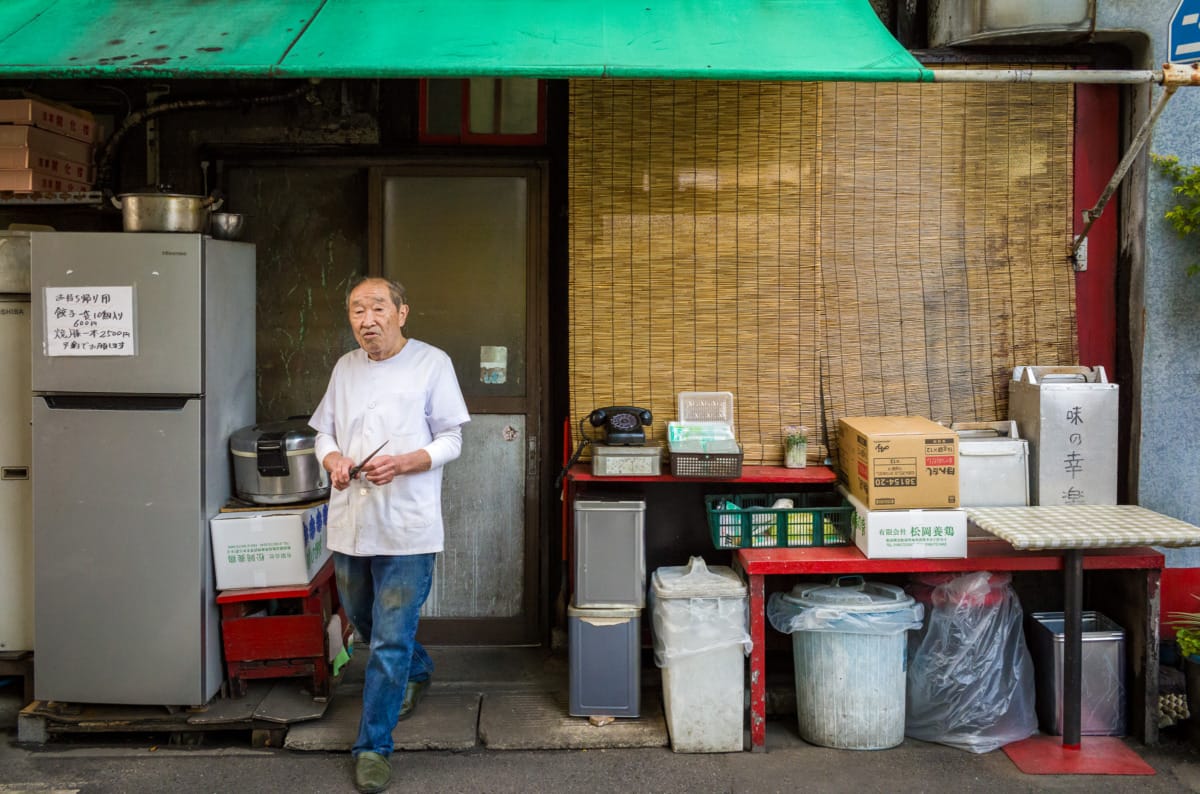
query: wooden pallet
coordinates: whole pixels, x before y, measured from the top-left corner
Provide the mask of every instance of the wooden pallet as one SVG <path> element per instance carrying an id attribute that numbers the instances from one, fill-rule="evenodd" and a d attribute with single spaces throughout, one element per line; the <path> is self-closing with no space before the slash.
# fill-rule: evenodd
<path id="1" fill-rule="evenodd" d="M 19 713 L 17 743 L 28 745 L 42 745 L 54 741 L 85 737 L 91 739 L 127 737 L 166 737 L 166 743 L 177 745 L 202 744 L 206 735 L 215 732 L 246 733 L 253 747 L 282 747 L 289 723 L 318 719 L 324 715 L 329 705 L 330 698 L 314 698 L 301 682 L 290 678 L 276 681 L 256 681 L 247 686 L 246 696 L 235 698 L 217 697 L 205 706 L 192 708 L 64 703 L 52 701 L 32 701 Z"/>

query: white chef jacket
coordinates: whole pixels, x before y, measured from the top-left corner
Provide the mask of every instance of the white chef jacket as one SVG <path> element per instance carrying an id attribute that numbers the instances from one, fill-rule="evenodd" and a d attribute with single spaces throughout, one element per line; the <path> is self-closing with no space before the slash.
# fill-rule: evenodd
<path id="1" fill-rule="evenodd" d="M 315 451 L 319 462 L 336 450 L 360 462 L 385 440 L 388 444 L 377 454 L 390 456 L 424 448 L 433 462 L 430 471 L 400 475 L 387 485 L 375 486 L 360 475 L 346 490 L 331 490 L 328 520 L 328 545 L 330 549 L 354 556 L 417 554 L 443 551 L 444 535 L 441 502 L 442 466 L 460 456 L 462 425 L 471 420 L 449 356 L 439 348 L 411 338 L 395 356 L 373 362 L 361 348 L 345 354 L 336 362 L 326 393 L 308 423 L 316 430 Z"/>

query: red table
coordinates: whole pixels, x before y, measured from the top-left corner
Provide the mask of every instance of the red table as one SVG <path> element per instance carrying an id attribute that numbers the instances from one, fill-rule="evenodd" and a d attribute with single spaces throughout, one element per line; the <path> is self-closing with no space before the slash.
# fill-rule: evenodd
<path id="1" fill-rule="evenodd" d="M 221 627 L 229 682 L 235 696 L 245 695 L 247 679 L 302 676 L 311 678 L 313 696 L 320 698 L 328 697 L 331 683 L 329 646 L 326 628 L 334 614 L 341 620 L 341 639 L 344 645 L 352 631 L 338 597 L 330 558 L 307 585 L 221 590 L 216 599 L 221 611 Z M 261 614 L 273 600 L 279 608 L 277 614 Z"/>
<path id="2" fill-rule="evenodd" d="M 1008 542 L 997 540 L 973 540 L 969 542 L 968 557 L 953 559 L 867 559 L 856 546 L 740 549 L 735 554 L 735 561 L 748 577 L 752 647 L 750 670 L 751 692 L 751 744 L 754 751 L 765 751 L 765 718 L 766 696 L 765 657 L 765 577 L 772 575 L 881 574 L 932 572 L 1013 571 L 1064 571 L 1064 553 L 1060 551 L 1015 551 Z M 1085 570 L 1116 569 L 1146 570 L 1148 576 L 1147 591 L 1157 597 L 1158 577 L 1164 563 L 1164 556 L 1150 547 L 1090 550 L 1081 558 Z M 1146 682 L 1147 686 L 1157 686 L 1156 682 Z"/>

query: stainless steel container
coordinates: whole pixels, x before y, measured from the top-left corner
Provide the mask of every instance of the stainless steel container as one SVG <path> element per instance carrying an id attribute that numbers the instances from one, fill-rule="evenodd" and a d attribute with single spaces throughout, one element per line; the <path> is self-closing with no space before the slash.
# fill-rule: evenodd
<path id="1" fill-rule="evenodd" d="M 1125 703 L 1126 698 L 1124 630 L 1099 612 L 1084 611 L 1082 617 L 1081 735 L 1122 735 L 1126 733 Z M 1063 612 L 1033 612 L 1028 627 L 1028 643 L 1035 668 L 1036 690 L 1036 709 L 1041 727 L 1045 732 L 1062 735 L 1062 691 L 1065 633 Z"/>
<path id="2" fill-rule="evenodd" d="M 1029 504 L 1028 441 L 1020 437 L 1016 422 L 1011 420 L 1003 422 L 955 423 L 950 426 L 959 435 L 960 504 L 964 507 L 1024 506 Z"/>
<path id="3" fill-rule="evenodd" d="M 122 211 L 123 230 L 127 232 L 176 232 L 195 233 L 204 231 L 209 221 L 209 213 L 218 209 L 223 203 L 223 199 L 210 196 L 201 196 L 163 192 L 126 193 L 111 199 L 114 206 Z"/>
<path id="4" fill-rule="evenodd" d="M 617 501 L 595 500 L 576 500 L 574 509 L 575 588 L 572 605 L 587 609 L 599 608 L 644 607 L 646 593 L 646 573 L 644 531 L 645 502 L 640 500 Z"/>
<path id="5" fill-rule="evenodd" d="M 302 418 L 278 422 L 258 424 L 238 430 L 230 437 L 230 448 L 233 460 L 236 496 L 251 503 L 268 505 L 285 504 L 328 498 L 330 487 L 328 475 L 317 459 L 314 450 L 316 433 Z"/>
<path id="6" fill-rule="evenodd" d="M 1009 417 L 1016 422 L 1021 436 L 1028 440 L 1030 449 L 1030 505 L 1094 504 L 1113 505 L 1117 500 L 1118 385 L 1108 382 L 1103 367 L 1047 367 L 1019 366 L 1014 369 L 1009 388 Z"/>

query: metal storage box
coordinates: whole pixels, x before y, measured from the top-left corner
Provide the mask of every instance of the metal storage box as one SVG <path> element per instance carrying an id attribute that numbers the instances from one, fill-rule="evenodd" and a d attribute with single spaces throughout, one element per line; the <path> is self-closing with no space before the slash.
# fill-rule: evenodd
<path id="1" fill-rule="evenodd" d="M 976 507 L 1023 506 L 1029 505 L 1029 445 L 1027 440 L 1020 438 L 1016 423 L 1012 420 L 1004 422 L 955 423 L 950 426 L 959 436 L 960 503 L 963 508 Z M 995 537 L 968 522 L 968 537 Z"/>
<path id="2" fill-rule="evenodd" d="M 661 474 L 662 448 L 661 443 L 651 441 L 642 446 L 632 445 L 613 445 L 593 444 L 592 463 L 592 476 L 656 476 Z"/>
<path id="3" fill-rule="evenodd" d="M 1099 612 L 1085 611 L 1082 617 L 1081 735 L 1124 735 L 1126 731 L 1125 639 L 1123 629 Z M 1036 709 L 1042 730 L 1060 736 L 1062 732 L 1062 683 L 1064 640 L 1064 612 L 1035 612 L 1030 615 L 1028 642 L 1035 668 L 1036 684 Z"/>
<path id="4" fill-rule="evenodd" d="M 569 662 L 569 715 L 576 716 L 639 717 L 640 710 L 640 609 L 581 609 L 568 606 Z"/>
<path id="5" fill-rule="evenodd" d="M 646 577 L 644 542 L 644 501 L 580 501 L 575 502 L 574 540 L 575 584 L 572 606 L 586 609 L 628 607 L 643 607 L 645 603 Z"/>
<path id="6" fill-rule="evenodd" d="M 1017 423 L 1021 437 L 1028 439 L 1030 454 L 1030 505 L 1094 504 L 1116 505 L 1117 468 L 1118 386 L 1108 382 L 1103 367 L 1042 367 L 1020 366 L 1014 369 L 1009 388 L 1009 417 Z"/>

